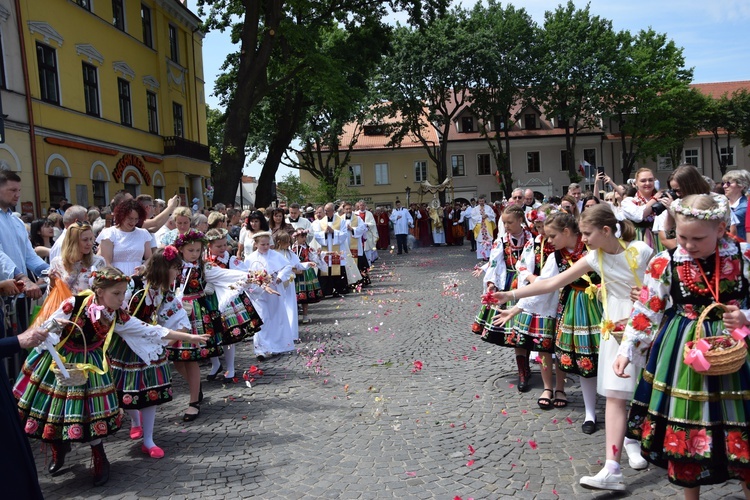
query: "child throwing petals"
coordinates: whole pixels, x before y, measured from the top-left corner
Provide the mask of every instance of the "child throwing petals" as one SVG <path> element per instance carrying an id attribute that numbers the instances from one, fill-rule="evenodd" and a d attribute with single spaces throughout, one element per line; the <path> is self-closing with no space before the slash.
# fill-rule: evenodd
<path id="1" fill-rule="evenodd" d="M 736 372 L 723 375 L 708 375 L 702 366 L 686 364 L 684 345 L 695 340 L 699 319 L 705 337 L 716 337 L 725 330 L 740 338 L 739 329 L 750 324 L 749 284 L 750 280 L 750 246 L 732 240 L 725 235 L 731 212 L 728 200 L 723 195 L 692 195 L 674 202 L 670 208 L 676 222 L 677 248 L 660 253 L 650 261 L 639 300 L 634 305 L 614 366 L 615 374 L 628 378 L 629 363 L 645 367 L 635 393 L 628 420 L 628 436 L 640 440 L 644 456 L 649 462 L 667 469 L 668 481 L 683 487 L 685 499 L 698 499 L 701 486 L 720 483 L 739 478 L 746 498 L 750 498 L 747 484 L 750 479 L 750 365 L 747 358 Z M 701 314 L 716 302 L 727 306 L 724 312 L 715 307 Z"/>
<path id="2" fill-rule="evenodd" d="M 306 241 L 308 233 L 307 229 L 297 229 L 294 234 L 295 242 L 292 247 L 292 251 L 297 257 L 302 264 L 309 263 L 303 273 L 295 275 L 295 289 L 298 304 L 301 304 L 303 314 L 302 323 L 307 325 L 311 321 L 308 314 L 308 308 L 309 304 L 318 302 L 323 299 L 323 293 L 317 277 L 318 253 L 313 249 L 308 246 Z"/>
<path id="3" fill-rule="evenodd" d="M 94 468 L 94 486 L 101 486 L 109 480 L 110 466 L 103 448 L 102 438 L 115 432 L 121 427 L 121 412 L 108 361 L 108 349 L 115 334 L 121 337 L 146 364 L 157 358 L 168 340 L 179 340 L 201 344 L 209 339 L 204 335 L 198 336 L 170 330 L 161 326 L 146 324 L 121 309 L 130 277 L 113 267 L 105 267 L 94 273 L 92 290 L 74 296 L 62 303 L 60 308 L 48 318 L 64 324 L 61 334 L 50 332 L 49 339 L 68 364 L 78 364 L 83 367 L 86 379 L 84 384 L 71 386 L 61 383 L 52 370 L 52 356 L 49 351 L 37 348 L 29 355 L 15 384 L 14 394 L 18 399 L 19 413 L 28 436 L 41 439 L 52 444 L 52 460 L 48 470 L 53 475 L 60 473 L 71 442 L 87 442 L 91 445 Z"/>

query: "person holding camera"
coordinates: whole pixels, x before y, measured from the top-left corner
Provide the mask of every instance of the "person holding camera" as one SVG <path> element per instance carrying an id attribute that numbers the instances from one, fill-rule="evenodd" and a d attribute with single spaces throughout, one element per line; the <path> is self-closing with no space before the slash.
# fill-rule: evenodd
<path id="1" fill-rule="evenodd" d="M 634 196 L 625 198 L 621 205 L 623 215 L 636 226 L 636 239 L 643 241 L 657 252 L 663 251 L 663 247 L 655 236 L 652 230 L 655 217 L 665 211 L 671 202 L 668 196 L 658 192 L 655 187 L 655 178 L 653 172 L 647 168 L 640 168 L 635 175 L 635 186 L 637 190 Z"/>
<path id="2" fill-rule="evenodd" d="M 697 168 L 690 164 L 683 164 L 674 170 L 670 175 L 668 179 L 668 185 L 670 189 L 664 192 L 662 202 L 667 208 L 676 200 L 688 196 L 698 194 L 709 194 L 711 190 L 709 185 Z M 652 228 L 654 235 L 658 237 L 660 244 L 666 249 L 672 249 L 676 248 L 677 244 L 675 232 L 675 222 L 669 210 L 665 210 L 656 217 Z"/>

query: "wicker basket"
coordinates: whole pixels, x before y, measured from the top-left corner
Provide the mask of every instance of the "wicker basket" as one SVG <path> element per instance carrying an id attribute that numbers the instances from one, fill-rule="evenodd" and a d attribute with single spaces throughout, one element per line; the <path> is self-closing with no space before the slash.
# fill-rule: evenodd
<path id="1" fill-rule="evenodd" d="M 729 335 L 721 335 L 704 338 L 703 324 L 709 312 L 715 308 L 720 308 L 726 311 L 727 307 L 719 303 L 713 303 L 704 309 L 697 321 L 694 337 L 694 340 L 686 343 L 683 350 L 684 358 L 687 358 L 693 347 L 694 343 L 703 338 L 710 344 L 714 344 L 717 340 L 729 338 L 735 343 L 732 347 L 719 351 L 710 350 L 704 353 L 705 359 L 710 363 L 710 367 L 705 371 L 699 371 L 694 369 L 698 374 L 715 376 L 731 374 L 737 371 L 745 364 L 748 351 L 744 340 L 736 341 Z"/>
<path id="2" fill-rule="evenodd" d="M 63 363 L 70 377 L 66 379 L 62 373 L 56 365 L 51 366 L 51 370 L 55 375 L 58 384 L 65 387 L 73 387 L 85 385 L 88 381 L 88 375 L 84 369 L 78 368 L 78 364 L 68 363 Z M 87 347 L 85 335 L 79 325 L 73 322 L 67 322 L 80 330 L 84 345 L 84 364 L 86 363 L 87 351 Z"/>

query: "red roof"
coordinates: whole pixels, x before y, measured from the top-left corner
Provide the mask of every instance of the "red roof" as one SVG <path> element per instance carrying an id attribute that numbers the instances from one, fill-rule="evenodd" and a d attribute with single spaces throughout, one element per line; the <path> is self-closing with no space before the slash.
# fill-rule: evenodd
<path id="1" fill-rule="evenodd" d="M 691 85 L 691 86 L 698 89 L 701 93 L 717 98 L 725 94 L 731 95 L 734 92 L 738 90 L 745 89 L 750 90 L 750 80 L 744 81 L 725 82 L 703 83 L 696 83 Z"/>
<path id="2" fill-rule="evenodd" d="M 358 140 L 354 148 L 356 150 L 367 150 L 392 149 L 388 144 L 392 137 L 381 133 L 369 135 L 365 134 L 359 123 L 352 122 L 345 125 L 341 140 L 341 144 L 342 148 L 347 147 L 355 133 L 359 132 Z M 429 143 L 438 144 L 438 137 L 436 131 L 427 121 L 427 111 L 422 116 L 425 138 Z M 413 135 L 407 135 L 398 148 L 417 148 L 422 147 L 422 143 Z M 388 125 L 396 122 L 397 118 L 380 119 L 377 123 L 369 123 L 365 125 Z"/>

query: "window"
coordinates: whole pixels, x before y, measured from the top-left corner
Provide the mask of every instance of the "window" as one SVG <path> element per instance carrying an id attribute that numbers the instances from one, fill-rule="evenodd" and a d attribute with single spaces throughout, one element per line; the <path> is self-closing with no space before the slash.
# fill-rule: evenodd
<path id="1" fill-rule="evenodd" d="M 125 8 L 124 10 L 123 0 L 112 0 L 113 21 L 112 22 L 115 27 L 122 31 L 125 31 Z"/>
<path id="2" fill-rule="evenodd" d="M 735 161 L 735 155 L 734 153 L 735 147 L 733 146 L 729 148 L 724 147 L 720 148 L 720 158 L 722 162 L 726 162 L 724 166 L 731 167 L 736 166 Z"/>
<path id="3" fill-rule="evenodd" d="M 560 161 L 561 171 L 565 171 L 566 172 L 568 171 L 567 154 L 567 150 L 561 150 L 560 153 Z"/>
<path id="4" fill-rule="evenodd" d="M 528 130 L 532 130 L 537 129 L 537 118 L 535 114 L 525 114 L 524 117 L 524 121 L 525 129 Z"/>
<path id="5" fill-rule="evenodd" d="M 474 126 L 473 128 L 474 121 L 472 117 L 463 117 L 461 118 L 462 130 L 460 130 L 464 133 L 469 133 L 474 132 Z"/>
<path id="6" fill-rule="evenodd" d="M 174 135 L 178 137 L 184 137 L 183 116 L 183 109 L 182 105 L 173 102 L 173 111 L 174 131 Z"/>
<path id="7" fill-rule="evenodd" d="M 4 55 L 2 39 L 2 34 L 0 31 L 0 88 L 6 88 L 6 82 L 4 66 Z"/>
<path id="8" fill-rule="evenodd" d="M 594 168 L 597 164 L 596 149 L 592 148 L 590 149 L 584 149 L 583 152 L 583 161 L 589 163 Z"/>
<path id="9" fill-rule="evenodd" d="M 491 175 L 491 169 L 490 154 L 477 154 L 477 175 Z"/>
<path id="10" fill-rule="evenodd" d="M 659 155 L 657 158 L 657 171 L 669 171 L 673 170 L 672 159 L 668 156 L 663 156 Z"/>
<path id="11" fill-rule="evenodd" d="M 147 102 L 148 122 L 149 132 L 156 134 L 159 134 L 158 118 L 157 101 L 156 94 L 151 92 L 147 91 Z"/>
<path id="12" fill-rule="evenodd" d="M 527 152 L 527 173 L 536 173 L 541 172 L 540 163 L 540 154 L 537 150 L 533 152 Z"/>
<path id="13" fill-rule="evenodd" d="M 465 176 L 464 155 L 451 155 L 452 175 L 454 177 L 461 176 Z"/>
<path id="14" fill-rule="evenodd" d="M 427 161 L 414 161 L 415 182 L 423 182 L 427 180 Z"/>
<path id="15" fill-rule="evenodd" d="M 501 131 L 505 129 L 505 121 L 503 117 L 499 115 L 495 115 L 497 116 L 494 116 L 493 126 L 495 131 Z"/>
<path id="16" fill-rule="evenodd" d="M 362 181 L 361 164 L 349 165 L 349 186 L 362 186 Z"/>
<path id="17" fill-rule="evenodd" d="M 108 204 L 106 191 L 107 183 L 106 181 L 96 180 L 92 181 L 93 185 L 93 197 L 94 205 L 99 207 L 103 207 Z"/>
<path id="18" fill-rule="evenodd" d="M 96 67 L 86 63 L 82 63 L 83 74 L 84 96 L 86 113 L 95 116 L 99 116 L 99 103 L 98 80 Z"/>
<path id="19" fill-rule="evenodd" d="M 165 187 L 163 186 L 159 186 L 155 185 L 154 188 L 154 198 L 156 199 L 160 199 L 165 200 Z"/>
<path id="20" fill-rule="evenodd" d="M 699 169 L 699 149 L 684 149 L 684 163 L 692 165 Z"/>
<path id="21" fill-rule="evenodd" d="M 143 43 L 150 48 L 153 48 L 153 40 L 152 29 L 151 12 L 150 8 L 142 4 L 141 7 L 141 14 L 143 37 Z"/>
<path id="22" fill-rule="evenodd" d="M 66 178 L 64 177 L 49 175 L 48 180 L 49 196 L 51 200 L 59 200 L 63 198 L 67 198 L 67 194 L 65 189 L 66 183 Z"/>
<path id="23" fill-rule="evenodd" d="M 43 101 L 55 104 L 60 104 L 59 95 L 56 55 L 55 49 L 40 43 L 36 43 L 40 83 L 40 94 Z"/>
<path id="24" fill-rule="evenodd" d="M 382 185 L 389 184 L 388 165 L 387 163 L 375 163 L 375 185 Z"/>
<path id="25" fill-rule="evenodd" d="M 170 59 L 175 62 L 179 64 L 178 41 L 178 32 L 176 27 L 170 24 L 168 30 L 169 28 Z"/>
<path id="26" fill-rule="evenodd" d="M 91 1 L 89 0 L 75 0 L 76 3 L 81 7 L 89 11 L 91 11 Z"/>
<path id="27" fill-rule="evenodd" d="M 128 81 L 118 77 L 118 89 L 120 113 L 120 117 L 122 125 L 132 126 L 132 113 L 131 104 L 130 85 Z"/>

